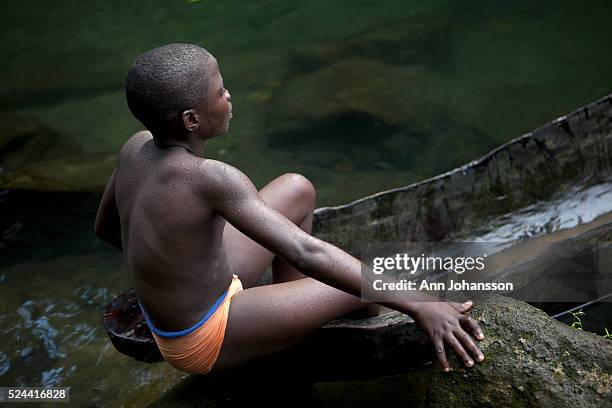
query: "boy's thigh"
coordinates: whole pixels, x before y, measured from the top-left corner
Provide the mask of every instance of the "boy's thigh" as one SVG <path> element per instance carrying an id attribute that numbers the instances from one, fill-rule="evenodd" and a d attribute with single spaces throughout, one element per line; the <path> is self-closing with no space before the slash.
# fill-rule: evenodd
<path id="1" fill-rule="evenodd" d="M 234 227 L 227 223 L 224 230 L 223 239 L 230 263 L 232 266 L 233 273 L 239 276 L 245 289 L 255 286 L 274 258 L 274 254 L 251 239 L 239 231 Z"/>
<path id="2" fill-rule="evenodd" d="M 285 349 L 299 341 L 327 323 L 349 312 L 367 307 L 369 303 L 363 301 L 358 297 L 351 295 L 311 278 L 305 278 L 299 280 L 250 288 L 237 293 L 231 300 L 227 325 L 223 344 L 213 371 L 224 370 Z"/>
<path id="3" fill-rule="evenodd" d="M 242 233 L 230 224 L 226 223 L 223 234 L 223 238 L 234 273 L 239 276 L 245 288 L 250 288 L 257 283 L 274 258 L 274 254 Z M 290 182 L 291 178 L 287 175 L 283 175 L 274 179 L 261 189 L 258 193 L 262 200 L 294 223 L 300 222 L 304 215 L 304 211 L 299 204 L 300 195 L 293 192 L 295 184 Z"/>

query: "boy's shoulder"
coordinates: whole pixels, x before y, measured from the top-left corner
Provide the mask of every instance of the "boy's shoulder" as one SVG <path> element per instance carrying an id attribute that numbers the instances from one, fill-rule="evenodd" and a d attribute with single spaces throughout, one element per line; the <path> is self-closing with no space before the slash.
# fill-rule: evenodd
<path id="1" fill-rule="evenodd" d="M 201 175 L 213 181 L 220 182 L 224 181 L 226 182 L 230 182 L 238 178 L 246 178 L 246 175 L 234 166 L 221 161 L 209 158 L 203 158 L 198 160 L 198 169 Z"/>
<path id="2" fill-rule="evenodd" d="M 123 157 L 130 154 L 136 148 L 149 140 L 153 139 L 153 135 L 147 130 L 142 130 L 135 133 L 124 143 L 119 152 L 119 158 Z"/>
<path id="3" fill-rule="evenodd" d="M 200 161 L 198 167 L 198 171 L 202 181 L 205 181 L 201 185 L 207 193 L 212 193 L 218 197 L 239 194 L 242 192 L 251 192 L 256 191 L 255 187 L 250 178 L 237 168 L 231 165 L 221 161 L 207 158 Z"/>
<path id="4" fill-rule="evenodd" d="M 187 162 L 183 161 L 179 165 L 175 166 L 175 170 L 179 171 L 179 176 L 193 181 L 199 188 L 209 193 L 213 192 L 220 193 L 220 192 L 227 193 L 239 191 L 245 189 L 249 191 L 255 188 L 250 178 L 237 168 L 227 163 L 217 160 L 209 158 L 201 158 L 196 156 L 192 156 Z M 153 139 L 153 135 L 148 130 L 142 130 L 132 135 L 124 144 L 120 150 L 117 159 L 118 163 L 123 163 L 129 167 L 134 157 L 132 153 L 136 151 L 145 143 Z M 194 179 L 193 175 L 194 170 L 197 175 Z M 191 165 L 184 165 L 191 162 Z"/>

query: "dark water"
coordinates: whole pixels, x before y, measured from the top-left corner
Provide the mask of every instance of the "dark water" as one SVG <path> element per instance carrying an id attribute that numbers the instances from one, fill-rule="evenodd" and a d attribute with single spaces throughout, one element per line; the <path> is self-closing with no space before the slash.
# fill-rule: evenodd
<path id="1" fill-rule="evenodd" d="M 216 55 L 234 103 L 234 117 L 229 134 L 206 145 L 206 155 L 237 165 L 260 186 L 284 171 L 304 173 L 318 187 L 318 206 L 340 204 L 374 192 L 414 182 L 468 162 L 500 144 L 612 91 L 612 8 L 607 1 L 576 2 L 392 1 L 387 2 L 323 1 L 240 1 L 228 2 L 155 0 L 142 2 L 12 1 L 0 3 L 0 110 L 34 118 L 75 143 L 79 151 L 73 166 L 99 162 L 104 155 L 114 155 L 130 134 L 142 127 L 128 113 L 122 89 L 127 68 L 138 54 L 169 41 L 198 43 Z M 142 405 L 176 382 L 182 375 L 162 365 L 147 366 L 122 357 L 110 347 L 99 321 L 99 307 L 129 285 L 118 253 L 94 237 L 88 222 L 96 198 L 77 195 L 46 198 L 36 204 L 58 209 L 48 214 L 33 206 L 28 217 L 7 219 L 8 210 L 2 206 L 4 248 L 0 248 L 0 385 L 72 385 L 72 402 L 91 405 Z M 46 177 L 55 173 L 62 154 L 39 165 Z M 318 399 L 332 401 L 342 389 L 319 388 Z M 84 211 L 82 217 L 63 218 L 68 209 Z M 103 179 L 111 172 L 106 170 L 96 175 Z M 85 179 L 81 188 L 92 187 Z"/>

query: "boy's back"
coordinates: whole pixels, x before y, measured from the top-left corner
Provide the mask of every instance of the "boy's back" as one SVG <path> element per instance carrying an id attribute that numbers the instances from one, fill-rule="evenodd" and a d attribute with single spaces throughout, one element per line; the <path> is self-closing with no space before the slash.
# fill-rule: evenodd
<path id="1" fill-rule="evenodd" d="M 151 133 L 143 131 L 136 134 L 126 143 L 119 154 L 115 179 L 115 197 L 121 221 L 121 235 L 126 265 L 143 306 L 157 328 L 170 331 L 181 330 L 194 324 L 228 286 L 232 279 L 232 271 L 222 239 L 225 220 L 213 212 L 202 197 L 202 186 L 206 184 L 205 173 L 198 170 L 204 160 L 188 153 L 185 149 L 179 146 L 160 148 L 155 145 Z"/>

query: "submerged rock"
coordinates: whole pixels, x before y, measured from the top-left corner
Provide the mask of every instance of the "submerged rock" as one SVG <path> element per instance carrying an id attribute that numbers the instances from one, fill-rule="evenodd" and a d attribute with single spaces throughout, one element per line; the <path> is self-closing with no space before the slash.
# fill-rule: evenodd
<path id="1" fill-rule="evenodd" d="M 416 117 L 415 106 L 422 108 L 430 101 L 442 99 L 444 91 L 438 85 L 441 81 L 441 76 L 422 66 L 398 67 L 374 60 L 356 57 L 350 57 L 316 71 L 294 77 L 279 88 L 273 98 L 268 127 L 270 134 L 307 127 L 314 121 L 348 112 L 361 112 L 371 116 L 388 125 L 395 125 L 406 122 L 409 117 Z M 422 100 L 427 95 L 430 100 Z"/>
<path id="2" fill-rule="evenodd" d="M 372 59 L 350 57 L 320 69 L 291 78 L 282 86 L 277 88 L 271 101 L 266 127 L 268 148 L 283 149 L 294 155 L 301 151 L 318 152 L 307 157 L 308 164 L 333 167 L 340 171 L 361 170 L 370 172 L 374 170 L 398 171 L 416 168 L 422 176 L 441 172 L 472 159 L 474 147 L 485 151 L 495 146 L 488 135 L 455 120 L 442 103 L 447 97 L 447 90 L 443 85 L 443 76 L 424 66 L 399 66 Z M 447 157 L 444 161 L 428 159 L 439 156 Z"/>
<path id="3" fill-rule="evenodd" d="M 38 161 L 63 157 L 67 155 L 80 153 L 81 149 L 79 144 L 74 140 L 51 129 L 32 117 L 5 112 L 0 112 L 0 172 L 15 170 Z"/>
<path id="4" fill-rule="evenodd" d="M 84 155 L 78 142 L 69 136 L 59 133 L 43 124 L 35 118 L 27 116 L 4 112 L 0 112 L 0 189 L 26 189 L 52 191 L 103 191 L 107 181 L 116 163 L 116 155 Z"/>
<path id="5" fill-rule="evenodd" d="M 426 403 L 427 407 L 523 407 L 608 407 L 612 398 L 612 341 L 591 333 L 576 330 L 547 316 L 544 312 L 520 301 L 497 295 L 487 295 L 475 298 L 475 308 L 473 315 L 479 320 L 486 338 L 479 344 L 487 359 L 471 368 L 465 368 L 455 355 L 448 354 L 454 371 L 447 373 L 437 372 L 433 377 Z"/>
<path id="6" fill-rule="evenodd" d="M 63 191 L 100 192 L 104 190 L 106 183 L 116 165 L 116 155 L 71 155 L 62 159 L 39 161 L 11 172 L 0 173 L 0 188 L 15 189 L 24 189 L 54 191 Z"/>

